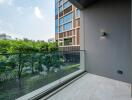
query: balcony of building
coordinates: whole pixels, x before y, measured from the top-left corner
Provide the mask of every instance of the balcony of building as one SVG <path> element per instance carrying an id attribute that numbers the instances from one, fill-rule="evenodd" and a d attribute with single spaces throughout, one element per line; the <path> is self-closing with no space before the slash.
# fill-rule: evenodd
<path id="1" fill-rule="evenodd" d="M 101 0 L 68 0 L 73 4 L 79 9 L 81 9 L 81 19 L 80 23 L 81 27 L 80 40 L 80 51 L 53 52 L 26 54 L 1 54 L 1 58 L 11 58 L 5 63 L 0 64 L 7 67 L 7 74 L 4 74 L 5 78 L 1 78 L 1 81 L 9 80 L 15 74 L 8 73 L 8 63 L 17 66 L 16 72 L 18 73 L 13 81 L 9 81 L 5 84 L 1 84 L 0 95 L 2 94 L 1 100 L 15 100 L 13 99 L 22 100 L 132 100 L 131 98 L 132 68 L 132 52 L 132 48 L 131 41 L 132 43 L 131 22 L 131 0 L 114 0 L 116 1 L 108 0 L 107 1 Z M 22 69 L 29 76 L 25 78 L 22 76 Z M 35 65 L 37 67 L 31 67 Z"/>
<path id="2" fill-rule="evenodd" d="M 130 84 L 123 82 L 107 78 L 100 76 L 87 73 L 83 75 L 81 75 L 83 76 L 73 81 L 66 86 L 64 86 L 57 91 L 53 94 L 48 95 L 48 96 L 41 99 L 39 100 L 132 100 L 131 97 L 131 84 Z"/>
<path id="3" fill-rule="evenodd" d="M 68 0 L 73 4 L 79 9 L 81 9 L 81 22 L 80 20 L 81 25 L 80 30 L 81 28 L 80 37 L 80 48 L 85 51 L 84 55 L 85 59 L 84 67 L 86 72 L 88 72 L 87 74 L 83 75 L 82 76 L 82 77 L 78 79 L 78 78 L 64 86 L 52 93 L 46 96 L 41 99 L 42 100 L 46 99 L 47 100 L 132 100 L 131 97 L 131 90 L 132 76 L 131 71 L 132 73 L 131 60 L 131 47 L 132 49 L 131 43 L 132 37 L 131 28 L 131 0 L 116 0 L 114 1 L 110 0 L 104 1 L 106 0 Z"/>

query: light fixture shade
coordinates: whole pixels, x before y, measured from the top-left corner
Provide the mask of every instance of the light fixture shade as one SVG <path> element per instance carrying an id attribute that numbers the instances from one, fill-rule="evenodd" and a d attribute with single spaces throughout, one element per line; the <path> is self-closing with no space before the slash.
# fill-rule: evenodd
<path id="1" fill-rule="evenodd" d="M 101 35 L 101 37 L 107 37 L 107 33 L 106 32 L 102 32 Z"/>
<path id="2" fill-rule="evenodd" d="M 103 40 L 101 39 L 106 39 L 107 37 L 108 36 L 106 32 L 101 32 L 100 39 Z"/>

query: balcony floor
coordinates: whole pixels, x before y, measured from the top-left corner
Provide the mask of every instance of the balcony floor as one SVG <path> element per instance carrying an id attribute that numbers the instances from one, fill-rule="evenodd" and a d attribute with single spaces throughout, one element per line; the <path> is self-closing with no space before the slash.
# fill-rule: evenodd
<path id="1" fill-rule="evenodd" d="M 68 86 L 51 97 L 47 100 L 132 100 L 131 95 L 131 85 L 127 83 L 114 80 L 91 74 L 87 74 L 85 75 L 79 79 Z"/>

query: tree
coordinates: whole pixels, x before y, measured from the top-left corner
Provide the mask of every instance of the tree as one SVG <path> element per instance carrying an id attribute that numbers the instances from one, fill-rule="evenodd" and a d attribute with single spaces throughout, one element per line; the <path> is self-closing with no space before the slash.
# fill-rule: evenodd
<path id="1" fill-rule="evenodd" d="M 43 62 L 45 66 L 46 66 L 48 70 L 47 69 L 48 73 L 51 67 L 56 68 L 60 68 L 60 67 L 63 63 L 62 55 L 61 57 L 59 53 L 60 52 L 55 52 L 53 53 L 49 53 L 44 56 Z"/>
<path id="2" fill-rule="evenodd" d="M 61 64 L 60 57 L 59 59 L 58 55 L 52 54 L 55 53 L 57 50 L 58 52 L 58 47 L 57 43 L 49 43 L 42 41 L 23 40 L 0 40 L 0 54 L 1 52 L 0 59 L 0 75 L 4 73 L 14 73 L 14 75 L 16 75 L 18 79 L 21 79 L 22 75 L 25 73 L 24 68 L 29 67 L 31 68 L 32 74 L 36 72 L 36 69 L 39 72 L 43 71 L 43 66 L 41 65 L 45 65 L 49 71 L 51 67 L 56 67 L 56 68 L 60 66 Z"/>
<path id="3" fill-rule="evenodd" d="M 56 42 L 51 43 L 50 41 L 48 48 L 49 53 L 50 52 L 54 52 L 58 51 L 58 46 L 57 42 Z"/>
<path id="4" fill-rule="evenodd" d="M 46 67 L 47 67 L 47 71 L 48 73 L 50 69 L 53 65 L 52 60 L 52 54 L 46 54 L 43 59 L 43 62 Z"/>
<path id="5" fill-rule="evenodd" d="M 62 57 L 59 52 L 57 52 L 52 55 L 52 59 L 53 67 L 56 68 L 61 68 L 59 67 L 63 64 L 63 60 Z"/>
<path id="6" fill-rule="evenodd" d="M 8 61 L 10 68 L 12 65 L 12 67 L 16 73 L 17 78 L 20 80 L 22 76 L 24 66 L 25 68 L 26 66 L 24 65 L 28 62 L 26 58 L 27 58 L 27 56 L 29 55 L 20 53 L 18 54 L 14 54 L 9 56 Z"/>
<path id="7" fill-rule="evenodd" d="M 10 55 L 4 55 L 6 56 L 2 55 L 0 57 L 0 76 L 3 75 L 4 76 L 2 80 L 6 80 L 11 78 L 12 72 L 14 69 L 14 64 L 11 62 L 9 62 L 8 57 Z"/>
<path id="8" fill-rule="evenodd" d="M 7 53 L 8 49 L 9 47 L 10 49 L 10 42 L 7 40 L 0 40 L 0 53 Z"/>

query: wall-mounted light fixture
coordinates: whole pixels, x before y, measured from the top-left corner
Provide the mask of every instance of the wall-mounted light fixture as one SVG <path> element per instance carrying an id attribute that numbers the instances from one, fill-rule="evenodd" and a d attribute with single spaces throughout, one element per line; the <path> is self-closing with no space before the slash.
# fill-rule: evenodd
<path id="1" fill-rule="evenodd" d="M 99 31 L 101 32 L 100 38 L 103 39 L 104 39 L 109 35 L 103 30 Z"/>

